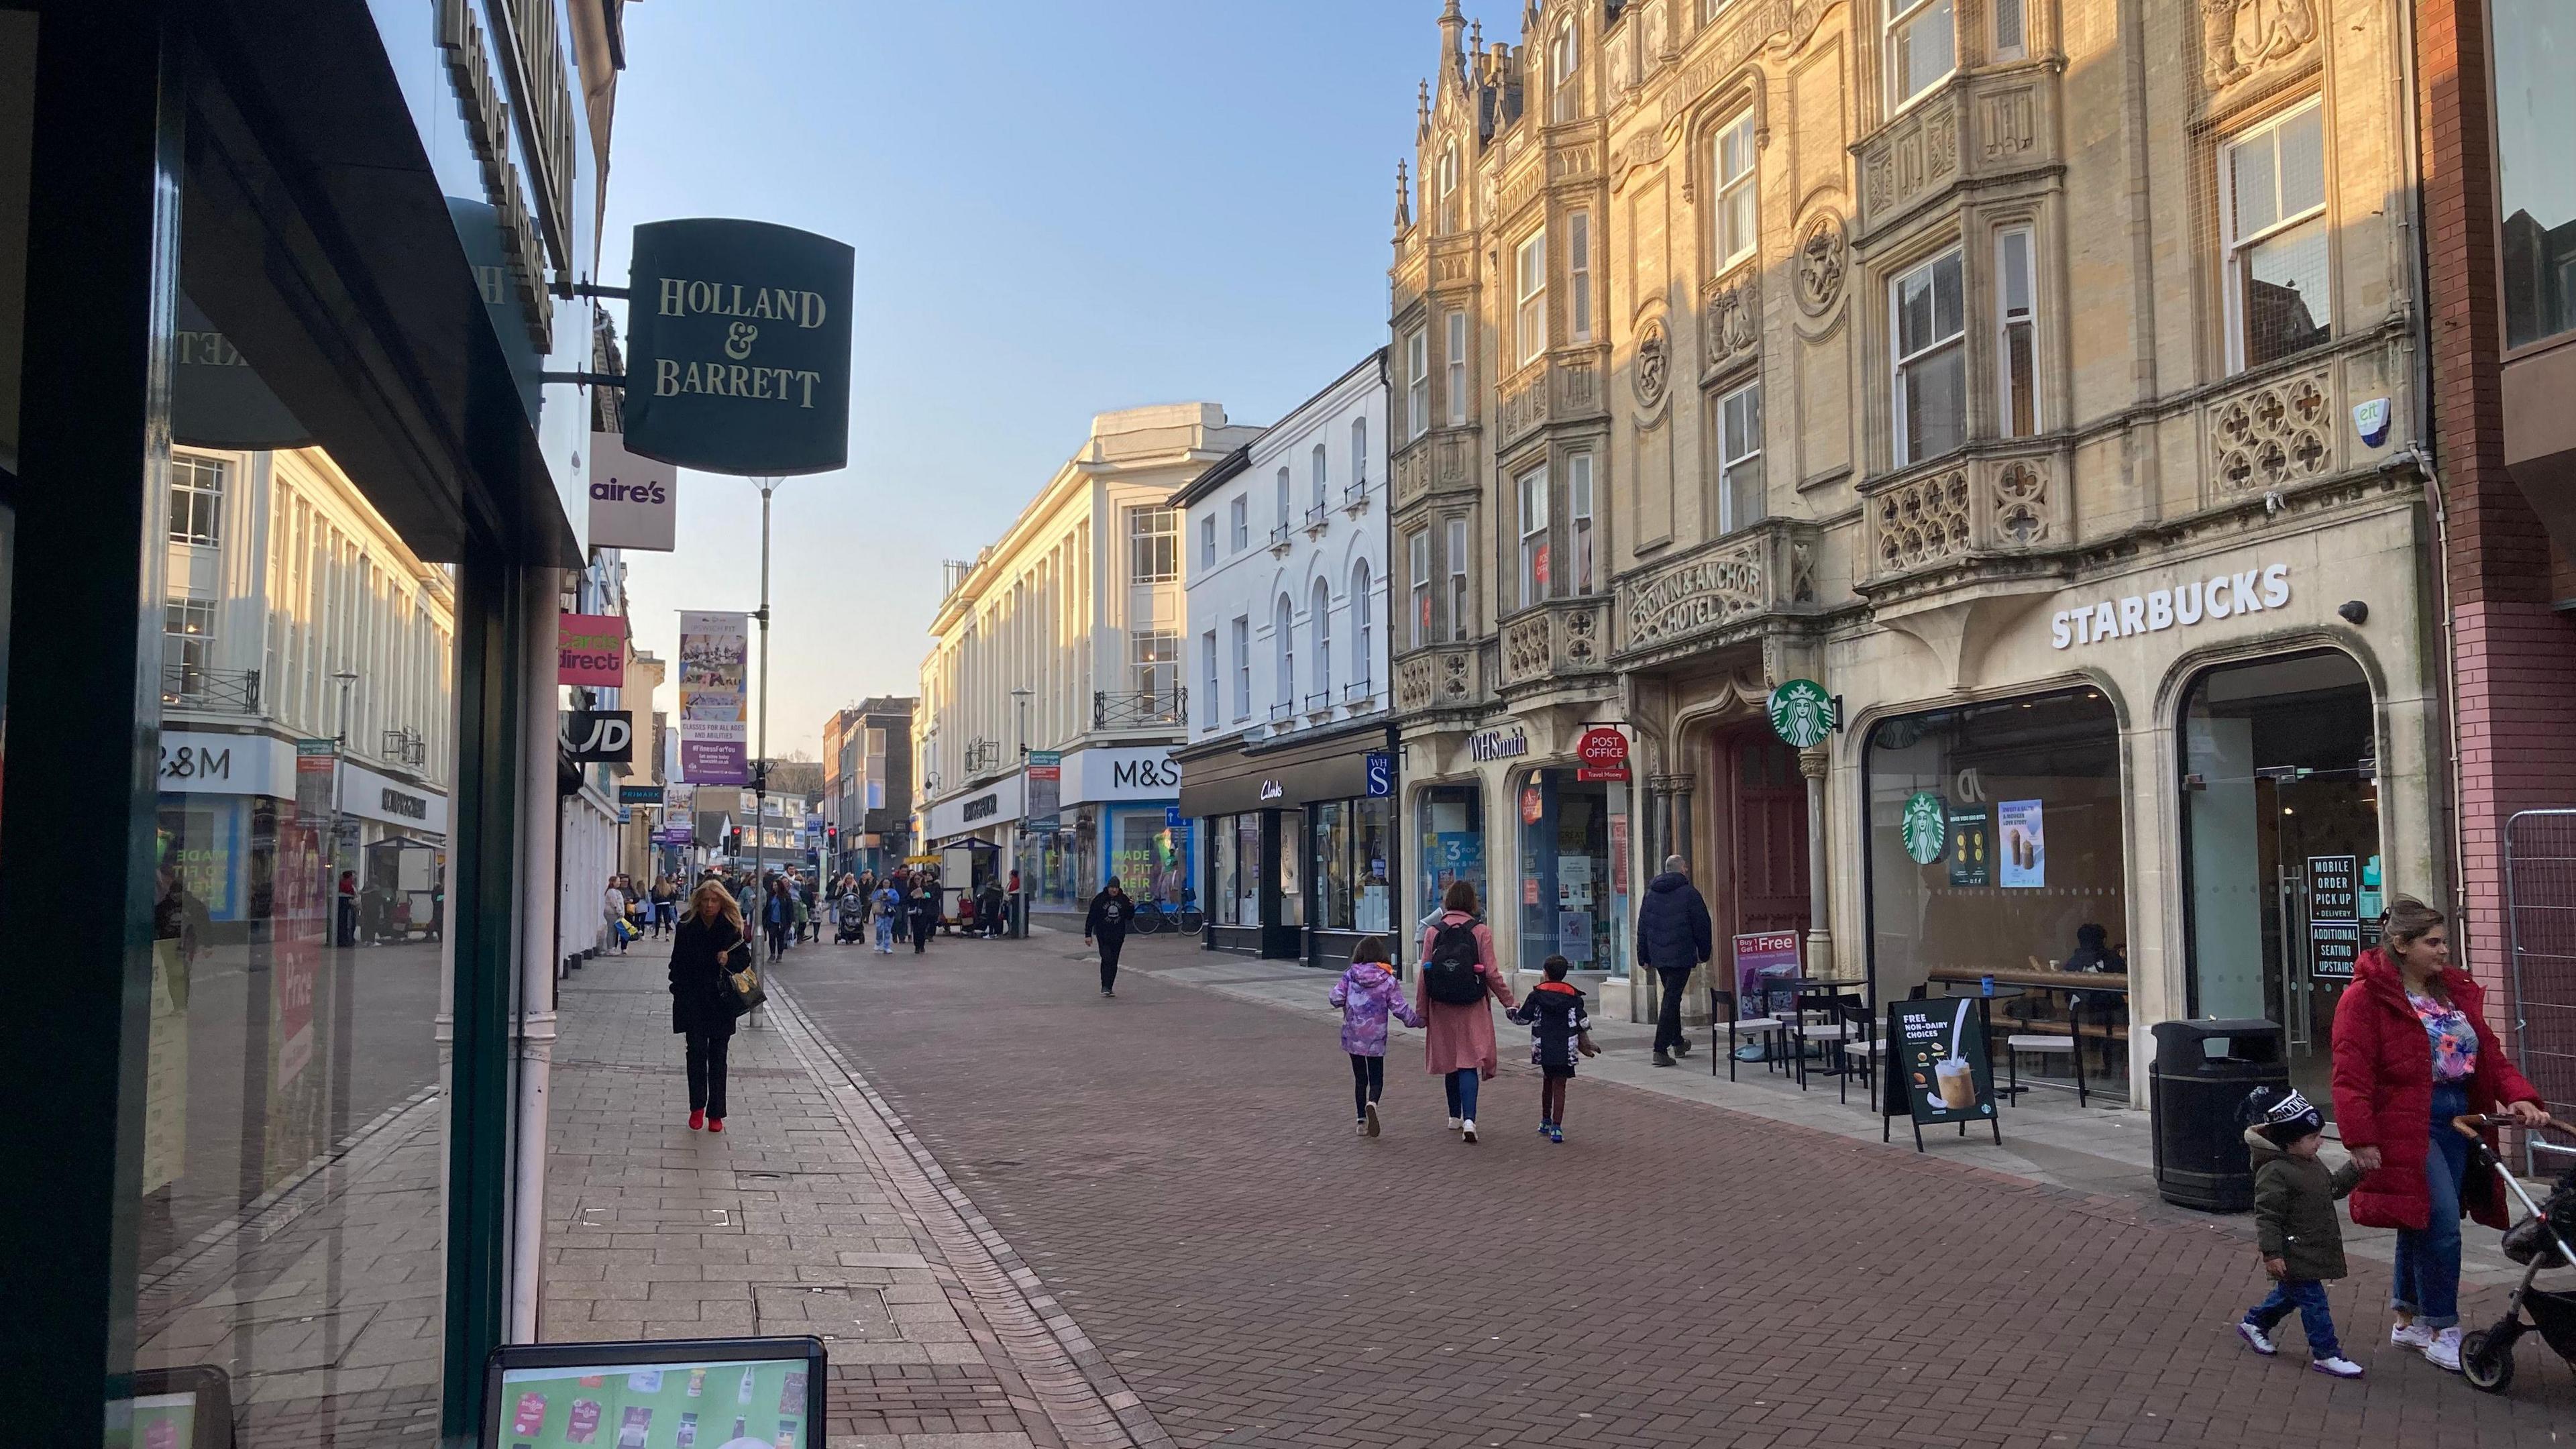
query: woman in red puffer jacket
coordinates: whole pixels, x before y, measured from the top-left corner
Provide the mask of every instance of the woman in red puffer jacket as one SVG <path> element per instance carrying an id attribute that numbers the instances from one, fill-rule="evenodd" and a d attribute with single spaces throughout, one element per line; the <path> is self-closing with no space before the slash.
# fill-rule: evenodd
<path id="1" fill-rule="evenodd" d="M 2398 1230 L 2391 1305 L 2398 1318 L 2391 1343 L 2419 1350 L 2440 1368 L 2459 1370 L 2458 1289 L 2463 1211 L 2492 1227 L 2507 1225 L 2492 1177 L 2466 1178 L 2468 1140 L 2450 1125 L 2455 1116 L 2504 1110 L 2529 1125 L 2549 1121 L 2538 1093 L 2509 1060 L 2483 1017 L 2483 991 L 2471 976 L 2450 967 L 2444 914 L 2418 901 L 2400 897 L 2382 925 L 2382 948 L 2363 951 L 2334 1015 L 2332 1092 L 2341 1139 L 2367 1173 L 2349 1201 L 2354 1223 Z"/>

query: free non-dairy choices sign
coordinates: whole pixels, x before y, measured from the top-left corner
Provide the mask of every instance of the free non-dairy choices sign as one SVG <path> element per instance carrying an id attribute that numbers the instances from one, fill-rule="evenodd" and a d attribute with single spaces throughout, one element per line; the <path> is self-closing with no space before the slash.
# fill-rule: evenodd
<path id="1" fill-rule="evenodd" d="M 725 219 L 688 219 L 644 224 L 635 231 L 630 287 L 628 371 L 624 394 L 625 448 L 682 467 L 738 476 L 781 476 L 830 471 L 847 463 L 855 251 L 843 242 L 771 223 Z"/>

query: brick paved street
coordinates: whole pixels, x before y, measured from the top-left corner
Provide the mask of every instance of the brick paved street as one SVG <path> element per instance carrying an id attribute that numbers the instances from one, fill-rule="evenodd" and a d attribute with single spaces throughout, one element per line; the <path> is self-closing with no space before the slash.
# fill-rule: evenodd
<path id="1" fill-rule="evenodd" d="M 1534 1137 L 1536 1078 L 1512 1066 L 1486 1090 L 1484 1146 L 1458 1146 L 1409 1032 L 1390 1057 L 1387 1137 L 1369 1142 L 1350 1132 L 1347 1076 L 1328 1021 L 1157 974 L 1220 962 L 1174 940 L 1132 941 L 1119 999 L 1104 1002 L 1073 938 L 1046 935 L 1024 943 L 940 943 L 925 957 L 806 947 L 779 974 L 793 998 L 917 1135 L 1180 1445 L 2489 1445 L 2562 1443 L 2576 1422 L 2576 1381 L 2528 1341 L 2514 1395 L 2494 1400 L 2384 1342 L 2386 1266 L 2365 1258 L 2331 1296 L 2348 1351 L 2372 1377 L 2342 1384 L 2305 1370 L 2295 1329 L 2281 1360 L 2255 1359 L 2227 1329 L 2259 1289 L 2245 1219 L 2204 1218 L 2122 1190 L 2082 1192 L 1588 1078 L 1574 1085 L 1564 1146 Z M 2493 1312 L 2492 1289 L 2469 1295 L 2469 1316 Z"/>

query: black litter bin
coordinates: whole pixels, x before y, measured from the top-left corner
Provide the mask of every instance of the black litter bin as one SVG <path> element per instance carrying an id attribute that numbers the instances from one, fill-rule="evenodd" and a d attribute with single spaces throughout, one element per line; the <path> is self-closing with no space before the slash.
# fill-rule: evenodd
<path id="1" fill-rule="evenodd" d="M 2237 1113 L 2246 1095 L 2256 1086 L 2288 1087 L 2282 1028 L 2264 1019 L 2212 1019 L 2159 1022 L 2153 1028 L 2157 1050 L 2151 1069 L 2151 1101 L 2155 1175 L 2159 1194 L 2170 1203 L 2212 1212 L 2243 1212 L 2253 1207 L 2254 1180 Z"/>

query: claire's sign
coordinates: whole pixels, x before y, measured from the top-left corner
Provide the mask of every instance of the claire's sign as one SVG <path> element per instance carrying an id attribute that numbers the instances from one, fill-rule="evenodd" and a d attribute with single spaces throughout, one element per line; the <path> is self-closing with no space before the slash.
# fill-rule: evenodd
<path id="1" fill-rule="evenodd" d="M 741 476 L 780 476 L 829 471 L 847 464 L 854 271 L 854 249 L 830 238 L 767 223 L 725 219 L 691 219 L 644 224 L 635 231 L 630 289 L 630 354 L 624 396 L 625 447 L 633 452 L 683 467 Z"/>

